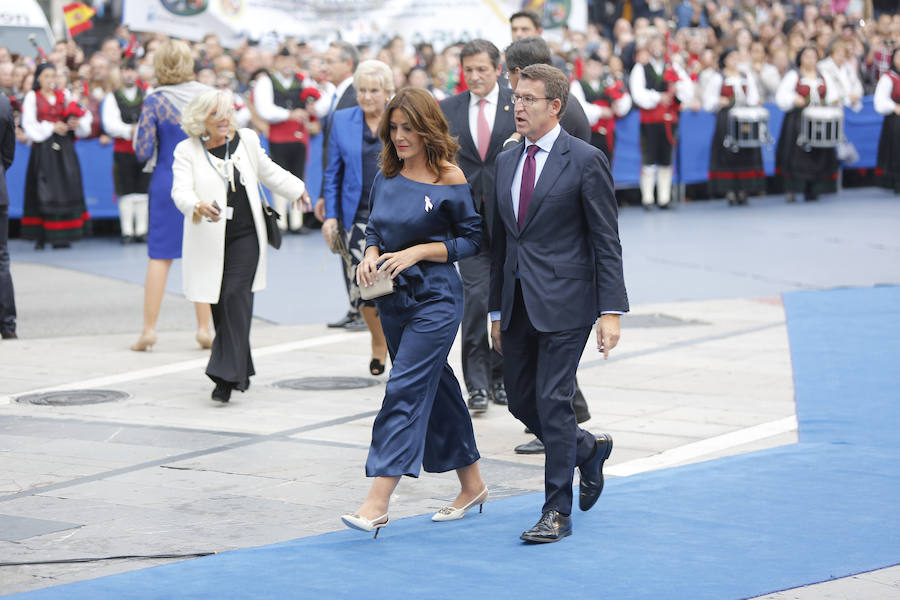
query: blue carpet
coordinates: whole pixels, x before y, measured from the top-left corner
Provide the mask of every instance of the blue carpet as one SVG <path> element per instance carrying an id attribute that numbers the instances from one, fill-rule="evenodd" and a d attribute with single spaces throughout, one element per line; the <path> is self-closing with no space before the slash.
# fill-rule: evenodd
<path id="1" fill-rule="evenodd" d="M 471 514 L 457 523 L 434 524 L 425 516 L 394 521 L 375 539 L 347 530 L 17 595 L 29 599 L 397 598 L 512 598 L 711 599 L 745 598 L 900 563 L 900 470 L 897 466 L 900 372 L 896 367 L 900 344 L 900 287 L 794 293 L 785 297 L 801 433 L 799 444 L 609 481 L 599 505 L 590 512 L 574 514 L 575 535 L 558 544 L 526 547 L 516 537 L 536 519 L 542 495 L 521 496 L 487 504 L 483 515 Z"/>

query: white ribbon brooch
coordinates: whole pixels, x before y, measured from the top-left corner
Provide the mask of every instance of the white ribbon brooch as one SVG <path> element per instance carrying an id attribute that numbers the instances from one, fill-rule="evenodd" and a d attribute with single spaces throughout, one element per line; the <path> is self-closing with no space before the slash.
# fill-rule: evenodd
<path id="1" fill-rule="evenodd" d="M 430 212 L 433 208 L 433 204 L 430 198 L 426 195 L 424 201 L 425 199 L 425 205 L 424 203 L 425 210 L 426 212 Z"/>

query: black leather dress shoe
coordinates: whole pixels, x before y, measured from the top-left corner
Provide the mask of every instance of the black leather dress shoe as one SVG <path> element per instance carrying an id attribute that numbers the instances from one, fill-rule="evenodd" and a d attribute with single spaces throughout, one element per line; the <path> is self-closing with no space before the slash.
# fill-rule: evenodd
<path id="1" fill-rule="evenodd" d="M 1 333 L 0 332 L 0 337 L 2 337 L 2 339 L 18 339 L 18 337 L 15 331 L 5 331 Z"/>
<path id="2" fill-rule="evenodd" d="M 488 397 L 487 390 L 481 389 L 474 389 L 470 395 L 467 403 L 470 410 L 475 413 L 483 413 L 487 411 L 488 407 Z"/>
<path id="3" fill-rule="evenodd" d="M 508 400 L 504 384 L 501 382 L 495 383 L 492 389 L 491 396 L 494 403 L 500 405 L 508 405 Z"/>
<path id="4" fill-rule="evenodd" d="M 604 433 L 597 436 L 594 455 L 579 467 L 581 475 L 579 489 L 579 506 L 582 511 L 587 511 L 594 505 L 601 494 L 604 486 L 603 465 L 610 454 L 613 446 L 613 440 L 609 434 Z"/>
<path id="5" fill-rule="evenodd" d="M 327 324 L 327 327 L 332 328 L 343 328 L 349 323 L 355 320 L 360 318 L 360 314 L 349 310 L 348 312 L 344 317 L 337 321 Z"/>
<path id="6" fill-rule="evenodd" d="M 514 448 L 515 453 L 520 454 L 545 454 L 545 446 L 539 438 L 535 437 L 534 439 L 527 443 L 519 445 Z"/>
<path id="7" fill-rule="evenodd" d="M 570 516 L 564 515 L 555 510 L 550 510 L 545 512 L 535 526 L 521 534 L 520 539 L 528 542 L 539 543 L 549 543 L 557 541 L 572 534 L 571 520 Z"/>

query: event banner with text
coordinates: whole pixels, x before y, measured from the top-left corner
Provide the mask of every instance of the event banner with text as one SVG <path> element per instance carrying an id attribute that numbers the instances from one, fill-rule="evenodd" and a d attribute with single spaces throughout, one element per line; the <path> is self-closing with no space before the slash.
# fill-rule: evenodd
<path id="1" fill-rule="evenodd" d="M 338 37 L 356 44 L 383 44 L 396 35 L 402 36 L 408 43 L 431 42 L 439 52 L 447 44 L 485 37 L 502 48 L 510 42 L 508 16 L 523 6 L 522 0 L 124 0 L 123 22 L 136 31 L 158 32 L 195 41 L 207 33 L 217 33 L 226 47 L 238 46 L 244 39 L 262 40 L 290 36 L 311 42 L 326 42 Z"/>

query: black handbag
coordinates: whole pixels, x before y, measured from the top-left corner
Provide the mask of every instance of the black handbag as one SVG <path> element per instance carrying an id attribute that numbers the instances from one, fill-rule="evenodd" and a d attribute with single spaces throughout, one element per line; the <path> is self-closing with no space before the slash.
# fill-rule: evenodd
<path id="1" fill-rule="evenodd" d="M 268 203 L 265 198 L 261 185 L 259 191 L 261 200 L 263 201 L 263 213 L 265 221 L 268 244 L 278 250 L 282 244 L 282 233 L 278 226 L 278 220 L 282 217 Z"/>

